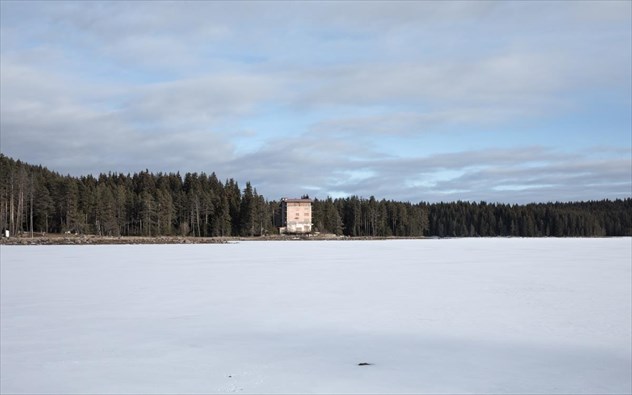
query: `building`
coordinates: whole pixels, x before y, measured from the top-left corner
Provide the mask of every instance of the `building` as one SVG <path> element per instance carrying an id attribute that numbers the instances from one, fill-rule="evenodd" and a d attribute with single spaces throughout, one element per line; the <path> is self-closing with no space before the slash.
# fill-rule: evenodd
<path id="1" fill-rule="evenodd" d="M 282 198 L 281 200 L 279 228 L 280 233 L 310 233 L 312 229 L 312 200 L 308 198 L 293 199 L 289 198 Z"/>

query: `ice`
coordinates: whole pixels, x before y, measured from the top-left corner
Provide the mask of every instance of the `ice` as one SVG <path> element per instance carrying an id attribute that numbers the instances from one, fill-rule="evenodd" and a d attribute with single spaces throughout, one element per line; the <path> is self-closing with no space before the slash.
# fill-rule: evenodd
<path id="1" fill-rule="evenodd" d="M 0 393 L 378 393 L 591 393 L 626 394 L 632 392 L 632 238 L 595 239 L 496 239 L 473 239 L 360 241 L 256 241 L 209 245 L 1 246 Z"/>

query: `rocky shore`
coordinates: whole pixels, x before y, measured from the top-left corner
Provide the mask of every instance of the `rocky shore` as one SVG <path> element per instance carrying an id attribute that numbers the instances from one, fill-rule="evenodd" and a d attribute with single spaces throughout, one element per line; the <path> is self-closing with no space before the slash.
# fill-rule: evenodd
<path id="1" fill-rule="evenodd" d="M 93 245 L 142 244 L 223 244 L 242 241 L 278 241 L 301 240 L 380 240 L 403 239 L 423 239 L 423 237 L 370 237 L 366 236 L 354 237 L 330 234 L 288 235 L 289 234 L 252 237 L 202 237 L 180 236 L 109 236 L 87 235 L 61 234 L 34 234 L 31 238 L 31 235 L 27 233 L 21 235 L 5 238 L 0 238 L 0 245 Z"/>
<path id="2" fill-rule="evenodd" d="M 0 245 L 98 245 L 121 244 L 220 244 L 227 243 L 229 239 L 223 238 L 189 237 L 167 236 L 144 237 L 138 236 L 123 236 L 119 237 L 87 235 L 35 235 L 34 236 L 26 235 L 0 239 Z"/>

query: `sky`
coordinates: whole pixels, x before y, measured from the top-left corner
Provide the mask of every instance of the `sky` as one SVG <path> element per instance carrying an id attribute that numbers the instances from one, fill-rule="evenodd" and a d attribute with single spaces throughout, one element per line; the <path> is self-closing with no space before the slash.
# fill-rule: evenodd
<path id="1" fill-rule="evenodd" d="M 235 178 L 243 188 L 247 180 L 269 200 L 306 194 L 317 198 L 355 196 L 416 202 L 461 200 L 515 203 L 626 198 L 632 196 L 632 1 L 419 1 L 225 2 L 111 1 L 0 1 L 0 152 L 7 156 L 75 176 L 113 172 L 215 172 L 220 179 Z"/>

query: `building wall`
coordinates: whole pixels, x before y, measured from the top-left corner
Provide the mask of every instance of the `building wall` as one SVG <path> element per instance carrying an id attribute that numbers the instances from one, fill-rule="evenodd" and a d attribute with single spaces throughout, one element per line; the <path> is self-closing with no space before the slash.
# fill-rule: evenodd
<path id="1" fill-rule="evenodd" d="M 292 233 L 307 233 L 311 232 L 312 226 L 312 219 L 311 200 L 307 199 L 282 199 L 281 207 L 282 213 L 281 213 L 283 222 L 282 225 L 281 232 Z"/>

